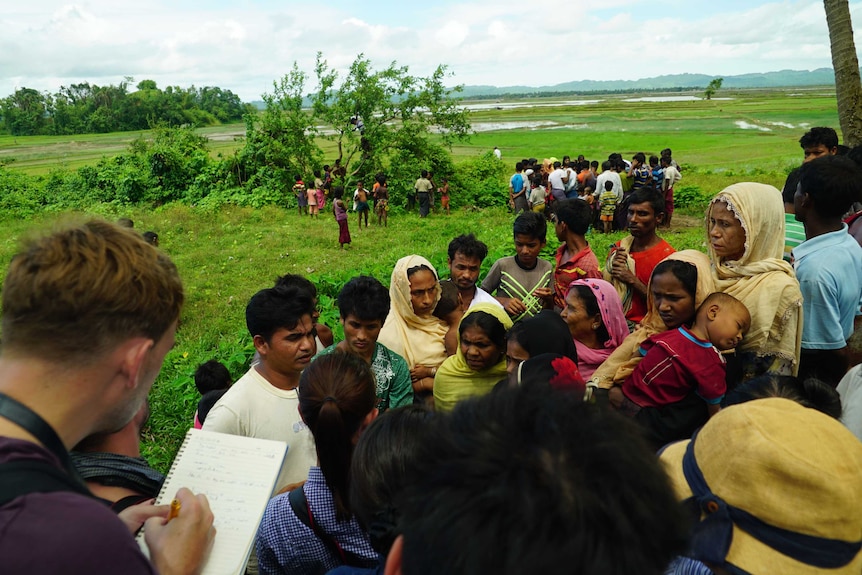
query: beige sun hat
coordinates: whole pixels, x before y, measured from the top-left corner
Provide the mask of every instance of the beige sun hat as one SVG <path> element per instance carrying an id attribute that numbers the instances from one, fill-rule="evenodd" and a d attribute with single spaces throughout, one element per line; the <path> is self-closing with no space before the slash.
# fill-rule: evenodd
<path id="1" fill-rule="evenodd" d="M 727 563 L 752 575 L 771 574 L 796 575 L 819 573 L 860 575 L 862 568 L 862 443 L 838 421 L 824 414 L 786 399 L 771 398 L 752 401 L 722 410 L 709 421 L 693 439 L 668 446 L 661 455 L 678 497 L 700 507 L 700 522 L 693 527 L 691 557 L 717 567 Z"/>

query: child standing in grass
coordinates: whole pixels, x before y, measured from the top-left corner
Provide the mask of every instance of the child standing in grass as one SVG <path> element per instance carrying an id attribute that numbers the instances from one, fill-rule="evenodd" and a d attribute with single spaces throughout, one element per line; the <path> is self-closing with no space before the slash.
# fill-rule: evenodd
<path id="1" fill-rule="evenodd" d="M 450 199 L 450 190 L 449 186 L 448 179 L 444 178 L 442 181 L 442 186 L 437 190 L 440 194 L 440 199 L 441 205 L 445 210 L 447 216 L 450 215 L 450 209 L 449 205 Z"/>
<path id="2" fill-rule="evenodd" d="M 325 202 L 326 196 L 324 188 L 325 184 L 323 179 L 321 179 L 321 174 L 319 170 L 316 170 L 313 172 L 314 176 L 314 186 L 316 195 L 318 214 L 325 209 Z"/>
<path id="3" fill-rule="evenodd" d="M 309 214 L 313 218 L 317 218 L 319 213 L 318 206 L 317 198 L 316 189 L 312 188 L 308 188 L 306 192 Z"/>
<path id="4" fill-rule="evenodd" d="M 303 212 L 308 213 L 308 201 L 306 193 L 306 189 L 304 183 L 298 174 L 295 178 L 295 184 L 293 187 L 293 193 L 295 194 L 297 201 L 299 215 L 303 215 Z"/>
<path id="5" fill-rule="evenodd" d="M 358 216 L 358 226 L 361 230 L 363 217 L 364 215 L 365 226 L 367 230 L 368 224 L 368 214 L 369 210 L 368 199 L 368 192 L 364 187 L 362 181 L 358 181 L 358 186 L 353 196 L 355 208 Z"/>
<path id="6" fill-rule="evenodd" d="M 342 199 L 344 191 L 343 186 L 335 186 L 333 189 L 333 207 L 335 218 L 339 226 L 339 243 L 342 250 L 345 245 L 350 245 L 351 239 L 348 227 L 348 216 L 346 207 Z"/>
<path id="7" fill-rule="evenodd" d="M 388 221 L 389 201 L 388 188 L 384 180 L 378 187 L 376 193 L 375 211 L 377 216 L 377 225 L 380 226 L 382 221 L 384 226 L 388 227 Z"/>
<path id="8" fill-rule="evenodd" d="M 603 231 L 606 235 L 612 231 L 614 216 L 619 198 L 617 194 L 613 189 L 613 182 L 607 179 L 604 183 L 604 189 L 601 193 L 600 198 L 600 216 L 603 226 Z"/>

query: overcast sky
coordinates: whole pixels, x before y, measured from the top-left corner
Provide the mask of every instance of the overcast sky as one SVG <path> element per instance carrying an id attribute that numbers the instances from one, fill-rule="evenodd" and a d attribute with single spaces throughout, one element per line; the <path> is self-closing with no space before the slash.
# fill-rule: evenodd
<path id="1" fill-rule="evenodd" d="M 23 86 L 52 92 L 71 83 L 117 84 L 126 76 L 154 80 L 160 85 L 213 85 L 232 90 L 246 101 L 256 100 L 297 62 L 311 76 L 318 50 L 335 69 L 344 69 L 362 51 L 380 68 L 395 60 L 416 75 L 429 75 L 438 64 L 447 64 L 453 75 L 447 83 L 539 86 L 589 78 L 602 80 L 631 79 L 685 72 L 727 76 L 751 72 L 832 67 L 823 1 L 702 0 L 311 0 L 83 0 L 73 3 L 50 0 L 7 0 L 0 12 L 0 98 Z M 862 31 L 862 0 L 850 2 L 855 28 Z M 857 50 L 862 44 L 862 37 L 856 36 Z"/>

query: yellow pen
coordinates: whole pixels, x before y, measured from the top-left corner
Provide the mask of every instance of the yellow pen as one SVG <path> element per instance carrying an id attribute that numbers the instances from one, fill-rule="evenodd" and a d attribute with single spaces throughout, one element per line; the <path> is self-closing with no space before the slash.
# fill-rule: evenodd
<path id="1" fill-rule="evenodd" d="M 177 517 L 181 508 L 181 502 L 177 499 L 173 499 L 170 504 L 170 508 L 169 513 L 167 520 L 168 522 L 173 519 Z"/>

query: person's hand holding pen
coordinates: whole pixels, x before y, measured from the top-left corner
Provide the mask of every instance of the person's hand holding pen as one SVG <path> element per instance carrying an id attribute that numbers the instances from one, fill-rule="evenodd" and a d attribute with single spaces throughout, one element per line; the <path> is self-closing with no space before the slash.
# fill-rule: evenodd
<path id="1" fill-rule="evenodd" d="M 122 510 L 118 515 L 133 535 L 137 533 L 147 520 L 152 517 L 166 517 L 170 512 L 170 505 L 164 505 L 156 506 L 153 499 L 148 500 L 128 507 Z"/>
<path id="2" fill-rule="evenodd" d="M 159 516 L 152 517 L 146 521 L 144 536 L 150 551 L 151 560 L 160 574 L 165 575 L 200 573 L 217 531 L 213 526 L 213 516 L 206 498 L 203 494 L 194 495 L 190 490 L 183 488 L 177 492 L 174 502 L 169 506 L 160 506 L 163 510 Z"/>

